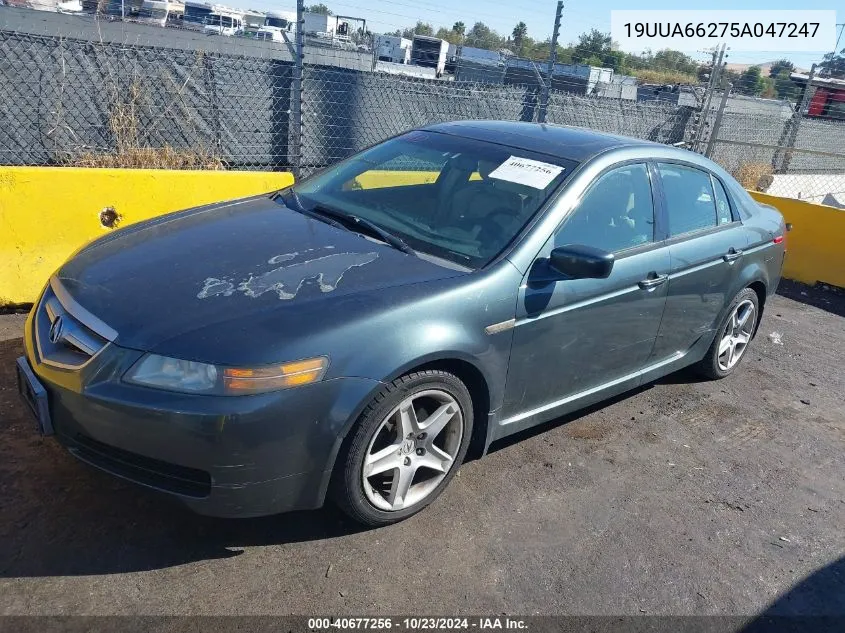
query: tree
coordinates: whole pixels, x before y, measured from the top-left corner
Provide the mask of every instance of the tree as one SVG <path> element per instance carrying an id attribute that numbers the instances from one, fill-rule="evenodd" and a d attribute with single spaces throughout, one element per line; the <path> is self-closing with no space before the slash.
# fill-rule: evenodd
<path id="1" fill-rule="evenodd" d="M 773 63 L 770 68 L 769 72 L 769 76 L 773 78 L 777 78 L 783 71 L 787 71 L 787 75 L 791 73 L 795 72 L 795 68 L 794 64 L 790 61 L 786 59 L 782 59 Z"/>
<path id="2" fill-rule="evenodd" d="M 333 15 L 333 13 L 325 4 L 322 3 L 309 6 L 306 11 L 310 13 L 315 13 L 325 15 Z"/>
<path id="3" fill-rule="evenodd" d="M 770 77 L 761 77 L 761 86 L 762 86 L 760 94 L 761 97 L 771 99 L 776 97 L 777 95 L 775 80 Z"/>
<path id="4" fill-rule="evenodd" d="M 734 90 L 739 90 L 740 86 L 741 76 L 738 72 L 725 68 L 720 71 L 720 83 L 722 80 L 726 84 L 731 84 Z"/>
<path id="5" fill-rule="evenodd" d="M 430 36 L 434 36 L 434 30 L 431 24 L 425 23 L 418 21 L 414 28 L 414 33 L 419 35 Z"/>
<path id="6" fill-rule="evenodd" d="M 743 94 L 754 96 L 760 95 L 764 90 L 766 86 L 762 75 L 760 66 L 752 65 L 742 72 L 739 78 L 739 85 L 736 87 L 737 91 Z"/>
<path id="7" fill-rule="evenodd" d="M 789 70 L 783 69 L 774 79 L 774 88 L 777 96 L 782 99 L 789 100 L 796 100 L 798 92 L 798 87 L 791 79 Z"/>
<path id="8" fill-rule="evenodd" d="M 835 78 L 845 78 L 845 48 L 838 53 L 826 53 L 822 62 L 818 68 L 819 75 Z"/>
<path id="9" fill-rule="evenodd" d="M 574 63 L 585 64 L 593 66 L 608 67 L 620 72 L 624 69 L 626 57 L 625 53 L 617 50 L 613 50 L 611 37 L 609 33 L 605 33 L 593 28 L 589 33 L 582 33 L 572 50 L 571 58 Z"/>
<path id="10" fill-rule="evenodd" d="M 408 27 L 400 31 L 398 30 L 393 34 L 399 36 L 408 39 L 413 39 L 414 35 L 434 36 L 434 30 L 431 24 L 425 23 L 418 21 L 414 27 Z"/>
<path id="11" fill-rule="evenodd" d="M 504 45 L 504 38 L 500 35 L 491 29 L 482 22 L 476 22 L 466 35 L 464 42 L 466 45 L 489 50 L 500 50 Z"/>
<path id="12" fill-rule="evenodd" d="M 512 38 L 516 54 L 522 56 L 523 54 L 525 41 L 527 37 L 527 27 L 524 22 L 520 21 L 514 28 L 512 32 Z"/>
<path id="13" fill-rule="evenodd" d="M 466 27 L 462 20 L 454 23 L 451 30 L 455 33 L 462 38 L 466 32 Z"/>
<path id="14" fill-rule="evenodd" d="M 461 36 L 452 30 L 448 30 L 444 27 L 439 27 L 435 34 L 435 37 L 445 40 L 451 44 L 457 45 L 461 43 Z"/>
<path id="15" fill-rule="evenodd" d="M 689 56 L 679 51 L 668 49 L 658 51 L 653 57 L 652 62 L 654 69 L 675 71 L 690 74 L 694 74 L 698 71 L 699 64 Z"/>
<path id="16" fill-rule="evenodd" d="M 584 61 L 592 57 L 600 59 L 606 54 L 611 51 L 611 38 L 609 33 L 603 33 L 597 29 L 593 29 L 588 33 L 583 33 L 579 35 L 578 42 L 574 47 L 573 54 L 573 59 L 578 63 L 584 63 Z"/>

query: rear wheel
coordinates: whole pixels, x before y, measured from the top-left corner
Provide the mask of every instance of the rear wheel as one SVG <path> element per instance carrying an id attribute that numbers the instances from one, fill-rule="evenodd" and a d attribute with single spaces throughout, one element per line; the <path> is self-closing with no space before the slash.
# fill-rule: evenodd
<path id="1" fill-rule="evenodd" d="M 385 387 L 364 411 L 352 431 L 352 437 L 344 454 L 339 457 L 340 470 L 335 477 L 334 496 L 339 506 L 355 520 L 373 526 L 389 524 L 411 516 L 431 503 L 447 485 L 464 459 L 472 432 L 473 409 L 470 394 L 465 386 L 457 377 L 444 371 L 428 370 L 403 376 Z"/>
<path id="2" fill-rule="evenodd" d="M 749 288 L 744 288 L 733 300 L 719 328 L 712 344 L 704 358 L 697 364 L 696 369 L 704 376 L 713 379 L 724 378 L 732 372 L 744 356 L 755 331 L 759 306 L 759 302 L 756 292 Z"/>

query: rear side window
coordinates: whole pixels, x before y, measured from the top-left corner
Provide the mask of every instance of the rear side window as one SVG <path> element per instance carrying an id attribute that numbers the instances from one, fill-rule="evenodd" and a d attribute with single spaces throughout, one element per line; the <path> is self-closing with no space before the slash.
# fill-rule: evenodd
<path id="1" fill-rule="evenodd" d="M 666 202 L 670 237 L 706 229 L 718 226 L 715 199 L 709 173 L 697 169 L 676 164 L 658 163 L 658 169 Z"/>
<path id="2" fill-rule="evenodd" d="M 727 224 L 732 222 L 733 220 L 730 203 L 726 192 L 720 181 L 713 176 L 712 181 L 714 187 L 717 218 L 719 224 Z"/>

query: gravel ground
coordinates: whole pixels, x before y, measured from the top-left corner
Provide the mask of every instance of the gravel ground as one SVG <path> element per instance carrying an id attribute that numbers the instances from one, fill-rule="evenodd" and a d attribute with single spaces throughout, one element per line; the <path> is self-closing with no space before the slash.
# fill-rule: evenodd
<path id="1" fill-rule="evenodd" d="M 0 315 L 0 383 L 0 614 L 453 614 L 512 613 L 630 615 L 799 613 L 845 615 L 845 320 L 835 312 L 777 296 L 770 301 L 760 332 L 735 376 L 719 382 L 700 382 L 685 372 L 497 446 L 487 458 L 464 465 L 444 495 L 429 509 L 401 525 L 361 532 L 332 509 L 252 520 L 228 521 L 196 517 L 168 499 L 120 481 L 75 461 L 52 440 L 39 438 L 14 389 L 13 359 L 21 352 L 21 315 Z"/>

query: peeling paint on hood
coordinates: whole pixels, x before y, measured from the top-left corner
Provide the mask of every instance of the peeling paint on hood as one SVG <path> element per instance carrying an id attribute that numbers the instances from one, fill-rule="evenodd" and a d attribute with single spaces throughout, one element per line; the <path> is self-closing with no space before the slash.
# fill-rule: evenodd
<path id="1" fill-rule="evenodd" d="M 327 293 L 336 289 L 344 274 L 352 268 L 363 266 L 376 260 L 378 256 L 377 252 L 361 253 L 344 252 L 331 254 L 292 263 L 271 270 L 259 275 L 251 275 L 246 279 L 237 283 L 223 279 L 210 277 L 205 280 L 197 298 L 202 299 L 220 295 L 227 297 L 233 295 L 236 290 L 251 298 L 256 298 L 269 291 L 275 291 L 281 300 L 289 300 L 295 298 L 300 289 L 306 281 L 315 280 L 321 292 Z M 272 256 L 268 261 L 270 265 L 294 260 L 300 254 L 295 252 Z M 310 249 L 306 252 L 319 252 L 320 249 Z M 334 249 L 330 245 L 323 250 Z"/>
<path id="2" fill-rule="evenodd" d="M 347 321 L 357 311 L 375 309 L 374 301 L 391 303 L 391 288 L 462 276 L 466 273 L 405 253 L 282 207 L 267 198 L 185 212 L 164 222 L 151 222 L 116 231 L 108 241 L 90 246 L 62 266 L 58 276 L 75 300 L 118 332 L 117 345 L 184 358 L 196 357 L 200 349 L 210 363 L 242 358 L 246 344 L 260 331 L 279 345 L 290 338 L 300 338 Z"/>

